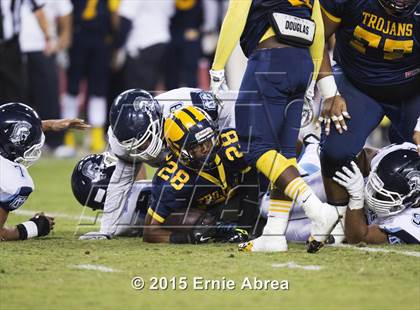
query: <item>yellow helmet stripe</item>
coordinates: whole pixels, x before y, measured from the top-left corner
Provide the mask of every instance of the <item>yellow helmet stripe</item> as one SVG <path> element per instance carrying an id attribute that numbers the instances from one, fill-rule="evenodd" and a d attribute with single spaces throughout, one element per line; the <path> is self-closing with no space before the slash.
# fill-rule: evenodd
<path id="1" fill-rule="evenodd" d="M 187 130 L 193 126 L 197 124 L 197 122 L 187 113 L 182 109 L 183 110 L 179 110 L 175 113 L 175 117 L 179 120 L 180 120 L 183 125 Z"/>
<path id="2" fill-rule="evenodd" d="M 204 114 L 199 110 L 192 106 L 187 106 L 184 110 L 186 112 L 191 116 L 194 116 L 197 122 L 200 121 L 204 120 L 206 118 Z M 188 113 L 189 112 L 191 113 Z"/>
<path id="3" fill-rule="evenodd" d="M 169 118 L 165 120 L 164 127 L 164 134 L 166 139 L 168 139 L 173 142 L 178 141 L 184 136 L 184 132 L 180 126 L 171 118 Z"/>

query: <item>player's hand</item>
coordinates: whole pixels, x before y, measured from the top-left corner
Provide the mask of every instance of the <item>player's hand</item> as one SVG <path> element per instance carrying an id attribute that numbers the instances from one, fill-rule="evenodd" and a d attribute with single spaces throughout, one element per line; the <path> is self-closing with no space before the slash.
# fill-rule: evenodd
<path id="1" fill-rule="evenodd" d="M 330 131 L 331 122 L 333 122 L 336 129 L 340 134 L 348 130 L 345 120 L 351 118 L 347 111 L 347 107 L 345 101 L 341 96 L 337 95 L 336 96 L 328 98 L 323 101 L 323 105 L 322 110 L 317 123 L 318 127 L 322 122 L 325 126 L 325 131 L 326 135 L 329 135 Z"/>
<path id="2" fill-rule="evenodd" d="M 50 124 L 49 129 L 53 131 L 61 131 L 67 129 L 72 129 L 85 130 L 91 127 L 89 126 L 91 125 L 86 124 L 84 120 L 80 119 L 59 119 L 57 120 L 50 120 Z"/>
<path id="3" fill-rule="evenodd" d="M 192 244 L 200 244 L 207 243 L 214 238 L 215 232 L 213 227 L 208 225 L 204 226 L 197 226 L 193 228 L 190 234 L 190 240 Z"/>
<path id="4" fill-rule="evenodd" d="M 44 51 L 43 51 L 45 56 L 50 56 L 58 51 L 58 47 L 57 42 L 50 39 L 49 39 L 45 41 L 45 46 Z"/>
<path id="5" fill-rule="evenodd" d="M 416 145 L 417 145 L 417 149 L 420 156 L 420 131 L 414 131 L 413 140 Z"/>
<path id="6" fill-rule="evenodd" d="M 351 170 L 345 166 L 342 168 L 342 172 L 337 171 L 332 179 L 335 181 L 346 189 L 350 196 L 353 200 L 357 200 L 359 201 L 364 199 L 364 181 L 363 176 L 360 170 L 356 164 L 352 160 L 351 164 L 352 170 Z"/>
<path id="7" fill-rule="evenodd" d="M 46 216 L 43 212 L 33 215 L 35 216 L 30 219 L 30 221 L 32 221 L 36 224 L 38 231 L 38 236 L 44 236 L 48 235 L 50 231 L 54 229 L 55 222 L 53 217 Z"/>
<path id="8" fill-rule="evenodd" d="M 229 89 L 228 88 L 225 76 L 225 71 L 223 70 L 211 70 L 209 71 L 210 75 L 210 87 L 213 94 L 215 96 L 219 99 L 219 93 L 222 91 L 226 91 Z"/>

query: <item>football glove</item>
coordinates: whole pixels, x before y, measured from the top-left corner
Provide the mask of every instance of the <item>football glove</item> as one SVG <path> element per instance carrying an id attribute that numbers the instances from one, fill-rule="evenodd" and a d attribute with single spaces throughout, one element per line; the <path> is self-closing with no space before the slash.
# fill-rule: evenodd
<path id="1" fill-rule="evenodd" d="M 358 209 L 362 209 L 364 205 L 364 180 L 360 170 L 356 164 L 352 160 L 351 164 L 352 170 L 344 166 L 341 171 L 343 172 L 337 171 L 332 179 L 345 188 L 349 194 L 350 198 L 348 206 L 351 210 Z"/>
<path id="2" fill-rule="evenodd" d="M 228 88 L 225 76 L 225 71 L 223 70 L 211 70 L 209 71 L 210 75 L 210 87 L 213 94 L 215 96 L 218 98 L 219 93 L 222 91 L 226 91 L 229 89 Z"/>

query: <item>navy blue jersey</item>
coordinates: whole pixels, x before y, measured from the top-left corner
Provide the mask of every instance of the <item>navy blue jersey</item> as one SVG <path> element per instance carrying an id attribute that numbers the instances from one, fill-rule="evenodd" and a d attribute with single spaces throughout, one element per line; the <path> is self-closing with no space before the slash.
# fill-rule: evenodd
<path id="1" fill-rule="evenodd" d="M 167 157 L 165 162 L 156 173 L 153 179 L 152 196 L 152 203 L 148 213 L 158 222 L 163 223 L 168 215 L 188 207 L 194 207 L 209 208 L 218 206 L 225 201 L 231 189 L 238 185 L 243 172 L 249 169 L 245 161 L 238 141 L 238 137 L 234 129 L 226 129 L 221 134 L 219 138 L 220 148 L 216 156 L 217 167 L 209 171 L 196 171 L 191 169 L 179 162 L 175 156 L 171 155 Z"/>
<path id="2" fill-rule="evenodd" d="M 86 34 L 93 33 L 96 35 L 100 34 L 105 35 L 110 34 L 111 30 L 111 12 L 113 12 L 117 9 L 119 1 L 115 0 L 72 0 L 73 8 L 73 25 L 75 34 Z"/>
<path id="3" fill-rule="evenodd" d="M 272 12 L 282 13 L 304 18 L 311 18 L 311 9 L 313 4 L 313 0 L 253 0 L 248 15 L 246 24 L 240 40 L 242 49 L 247 58 L 257 46 L 260 40 L 263 36 L 270 26 L 269 21 L 269 14 Z"/>
<path id="4" fill-rule="evenodd" d="M 399 18 L 387 14 L 377 0 L 320 0 L 323 11 L 329 18 L 336 22 L 341 22 L 336 34 L 336 45 L 334 53 L 334 58 L 342 68 L 347 77 L 352 81 L 362 85 L 381 86 L 394 85 L 398 84 L 402 85 L 411 83 L 417 80 L 420 74 L 420 5 L 410 16 Z"/>

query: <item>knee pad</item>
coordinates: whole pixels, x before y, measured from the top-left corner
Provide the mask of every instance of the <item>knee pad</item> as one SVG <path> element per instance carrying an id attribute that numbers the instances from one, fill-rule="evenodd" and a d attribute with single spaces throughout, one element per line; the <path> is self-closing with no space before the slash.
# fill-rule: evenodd
<path id="1" fill-rule="evenodd" d="M 350 163 L 351 161 L 355 160 L 355 157 L 349 157 L 342 159 L 335 158 L 326 154 L 323 152 L 321 152 L 320 157 L 321 167 L 321 171 L 323 175 L 329 177 L 327 178 L 332 178 L 335 174 L 336 171 L 341 170 L 343 166 L 345 166 L 352 170 Z"/>

